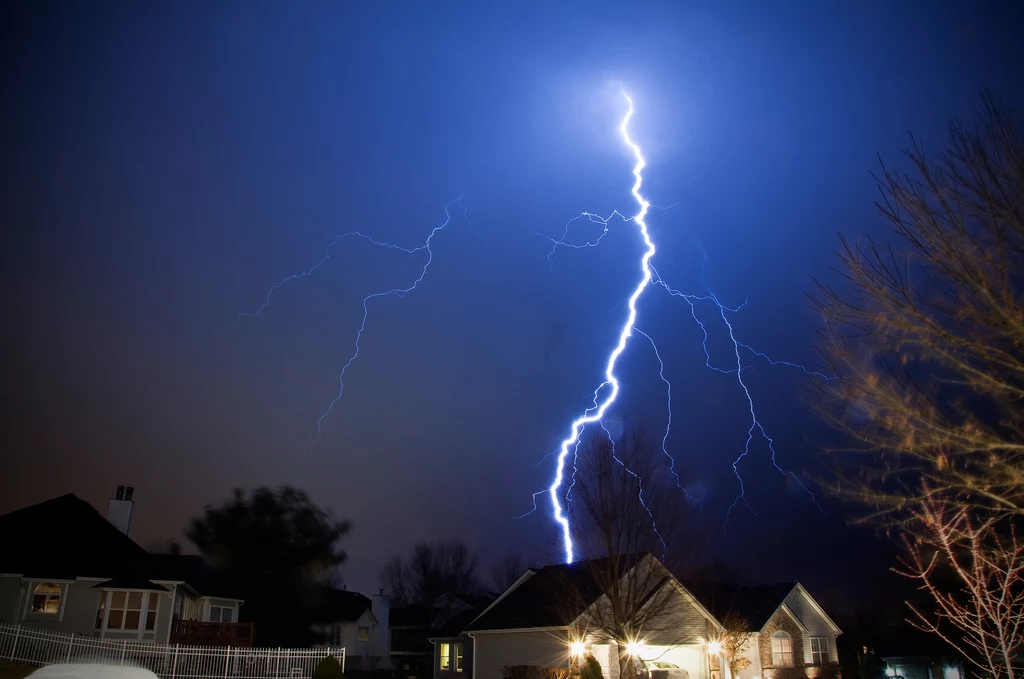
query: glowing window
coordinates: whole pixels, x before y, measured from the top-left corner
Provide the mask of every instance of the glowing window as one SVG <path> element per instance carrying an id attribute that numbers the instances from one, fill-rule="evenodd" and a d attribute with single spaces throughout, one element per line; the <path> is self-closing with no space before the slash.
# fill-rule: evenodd
<path id="1" fill-rule="evenodd" d="M 455 656 L 455 672 L 463 672 L 463 659 L 464 655 L 463 650 L 463 644 L 461 643 L 454 644 Z"/>
<path id="2" fill-rule="evenodd" d="M 449 670 L 451 667 L 451 644 L 447 643 L 440 643 L 440 670 Z"/>
<path id="3" fill-rule="evenodd" d="M 772 653 L 772 662 L 774 667 L 793 667 L 793 658 L 792 639 L 790 635 L 782 630 L 772 635 L 771 641 Z"/>
<path id="4" fill-rule="evenodd" d="M 59 585 L 51 582 L 45 582 L 37 584 L 33 591 L 32 604 L 32 613 L 52 614 L 59 614 L 61 590 Z"/>

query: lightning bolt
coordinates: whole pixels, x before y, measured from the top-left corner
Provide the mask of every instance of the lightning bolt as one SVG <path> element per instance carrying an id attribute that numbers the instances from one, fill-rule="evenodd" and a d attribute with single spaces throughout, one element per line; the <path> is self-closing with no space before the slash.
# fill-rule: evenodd
<path id="1" fill-rule="evenodd" d="M 316 422 L 317 435 L 310 445 L 315 446 L 323 436 L 322 425 L 344 394 L 346 373 L 359 356 L 361 348 L 361 340 L 366 329 L 370 301 L 388 297 L 402 297 L 414 291 L 424 279 L 435 256 L 432 247 L 434 238 L 452 223 L 452 207 L 457 205 L 462 208 L 463 216 L 470 231 L 482 239 L 469 221 L 461 196 L 447 203 L 444 208 L 445 218 L 443 222 L 431 230 L 423 243 L 415 247 L 408 248 L 374 239 L 359 231 L 354 231 L 338 235 L 327 247 L 324 256 L 313 266 L 301 272 L 287 276 L 269 289 L 261 306 L 251 312 L 245 312 L 238 314 L 237 320 L 259 316 L 270 304 L 275 293 L 287 284 L 311 276 L 330 260 L 333 248 L 342 240 L 354 238 L 364 240 L 377 247 L 396 250 L 411 255 L 426 253 L 427 257 L 421 268 L 417 277 L 407 287 L 398 287 L 377 291 L 365 296 L 362 301 L 362 315 L 359 327 L 355 337 L 353 351 L 343 366 L 338 377 L 339 388 L 337 394 Z"/>
<path id="2" fill-rule="evenodd" d="M 666 386 L 668 418 L 661 444 L 662 453 L 669 459 L 669 470 L 678 486 L 694 504 L 702 505 L 681 485 L 674 458 L 668 453 L 667 443 L 672 427 L 672 387 L 665 375 L 665 365 L 653 337 L 636 327 L 637 301 L 652 283 L 688 303 L 691 315 L 702 331 L 706 367 L 717 372 L 735 376 L 747 403 L 751 422 L 743 450 L 731 465 L 740 490 L 726 512 L 725 528 L 735 507 L 742 502 L 754 512 L 746 498 L 744 481 L 739 469 L 740 463 L 750 452 L 755 436 L 759 434 L 768 445 L 772 463 L 779 473 L 796 481 L 821 511 L 816 498 L 795 473 L 779 465 L 773 437 L 768 435 L 757 415 L 753 396 L 742 374 L 752 367 L 744 362 L 741 352 L 748 352 L 774 366 L 787 366 L 801 371 L 808 376 L 830 380 L 835 378 L 792 362 L 775 360 L 738 339 L 728 314 L 738 313 L 747 303 L 732 308 L 723 304 L 707 283 L 704 274 L 707 257 L 704 251 L 701 278 L 705 293 L 697 295 L 683 293 L 671 287 L 651 264 L 656 250 L 644 219 L 652 205 L 641 195 L 642 173 L 646 163 L 641 150 L 629 135 L 629 124 L 634 114 L 633 100 L 623 91 L 627 111 L 619 127 L 622 140 L 632 151 L 635 158 L 633 196 L 640 210 L 630 218 L 617 211 L 606 217 L 585 211 L 567 222 L 560 238 L 537 234 L 553 243 L 547 257 L 551 265 L 558 247 L 581 249 L 598 246 L 608 232 L 613 217 L 636 225 L 646 247 L 640 262 L 642 277 L 627 301 L 629 314 L 605 366 L 605 379 L 594 391 L 593 405 L 570 424 L 570 434 L 553 454 L 557 456 L 553 481 L 547 490 L 553 509 L 553 517 L 561 532 L 566 562 L 572 563 L 575 556 L 568 510 L 576 475 L 576 461 L 583 431 L 591 424 L 598 422 L 611 441 L 611 436 L 603 422 L 604 416 L 618 396 L 620 384 L 615 372 L 616 364 L 634 331 L 650 341 L 659 365 L 659 377 Z M 713 304 L 727 329 L 735 360 L 735 367 L 725 368 L 714 365 L 708 345 L 708 331 L 697 310 L 700 303 Z M 570 227 L 583 218 L 602 227 L 599 235 L 580 244 L 567 243 Z M 640 502 L 650 516 L 655 533 L 665 549 L 665 542 L 643 497 L 643 480 L 614 455 L 613 440 L 613 458 L 640 483 Z M 570 452 L 573 460 L 572 482 L 566 494 L 564 507 L 560 492 L 565 480 Z M 536 499 L 543 491 L 533 494 L 533 509 L 522 516 L 528 515 L 537 509 Z"/>
<path id="3" fill-rule="evenodd" d="M 618 396 L 620 385 L 615 373 L 617 361 L 625 349 L 637 316 L 636 302 L 652 281 L 653 273 L 649 263 L 656 251 L 644 220 L 651 204 L 641 195 L 642 175 L 646 162 L 639 147 L 630 137 L 628 127 L 634 113 L 633 100 L 623 91 L 628 109 L 619 127 L 623 141 L 632 151 L 636 161 L 633 170 L 635 180 L 631 192 L 640 209 L 629 221 L 636 225 L 646 247 L 641 259 L 642 278 L 628 299 L 629 313 L 616 345 L 609 356 L 605 370 L 605 380 L 595 391 L 595 406 L 586 410 L 583 415 L 572 422 L 569 437 L 562 441 L 557 457 L 555 476 L 548 490 L 554 510 L 554 519 L 561 526 L 566 563 L 572 563 L 574 559 L 574 548 L 568 516 L 562 505 L 559 491 L 563 483 L 567 458 L 571 448 L 575 448 L 586 425 L 602 421 L 605 413 Z M 602 400 L 601 395 L 606 387 L 610 387 Z"/>

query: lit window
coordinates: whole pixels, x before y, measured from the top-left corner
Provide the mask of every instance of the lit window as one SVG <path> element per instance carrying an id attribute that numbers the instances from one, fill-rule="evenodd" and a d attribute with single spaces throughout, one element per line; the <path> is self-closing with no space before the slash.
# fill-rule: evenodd
<path id="1" fill-rule="evenodd" d="M 772 662 L 774 667 L 793 667 L 793 658 L 792 639 L 790 635 L 782 630 L 773 634 L 771 639 L 772 655 Z"/>
<path id="2" fill-rule="evenodd" d="M 33 591 L 32 604 L 32 613 L 53 614 L 59 614 L 61 589 L 59 585 L 51 582 L 37 584 Z"/>
<path id="3" fill-rule="evenodd" d="M 357 632 L 357 641 L 369 641 L 369 636 L 370 628 L 366 626 L 359 626 Z"/>
<path id="4" fill-rule="evenodd" d="M 448 643 L 440 643 L 440 670 L 449 670 L 451 667 L 451 645 Z"/>
<path id="5" fill-rule="evenodd" d="M 823 665 L 830 663 L 829 646 L 827 637 L 812 637 L 810 641 L 812 660 L 812 665 Z"/>
<path id="6" fill-rule="evenodd" d="M 455 672 L 463 672 L 463 644 L 461 643 L 454 644 L 455 652 Z"/>

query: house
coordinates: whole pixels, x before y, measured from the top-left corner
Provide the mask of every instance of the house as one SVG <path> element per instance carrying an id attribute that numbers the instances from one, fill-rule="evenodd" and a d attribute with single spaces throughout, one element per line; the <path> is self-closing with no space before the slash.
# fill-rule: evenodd
<path id="1" fill-rule="evenodd" d="M 650 553 L 622 560 L 619 582 L 652 582 L 639 601 L 638 608 L 660 602 L 647 631 L 623 649 L 589 627 L 602 606 L 608 607 L 608 598 L 593 573 L 607 571 L 598 561 L 559 565 L 528 570 L 463 630 L 473 645 L 472 676 L 476 679 L 505 679 L 513 666 L 565 668 L 591 654 L 601 666 L 604 678 L 618 679 L 620 650 L 654 676 L 672 679 L 733 679 L 733 662 L 724 657 L 727 635 L 735 631 L 736 620 L 743 620 L 739 634 L 743 641 L 736 655 L 750 660 L 735 679 L 769 679 L 785 674 L 781 668 L 808 667 L 810 675 L 835 663 L 835 637 L 841 632 L 798 582 L 753 589 L 721 585 L 683 585 Z"/>
<path id="2" fill-rule="evenodd" d="M 106 518 L 79 497 L 68 494 L 0 516 L 0 592 L 0 622 L 32 626 L 50 631 L 111 639 L 161 643 L 209 644 L 243 646 L 252 644 L 252 624 L 238 622 L 242 600 L 232 593 L 213 568 L 199 556 L 150 554 L 128 537 L 134 504 L 132 487 L 119 487 Z"/>
<path id="3" fill-rule="evenodd" d="M 463 596 L 445 595 L 436 602 L 434 607 L 437 612 L 427 638 L 432 647 L 432 668 L 430 675 L 435 679 L 463 677 L 472 677 L 473 657 L 473 643 L 462 633 L 494 599 L 490 596 Z"/>
<path id="4" fill-rule="evenodd" d="M 347 666 L 360 671 L 389 667 L 389 637 L 390 607 L 388 597 L 381 591 L 371 597 L 345 589 L 327 588 L 325 593 L 327 612 L 330 622 L 324 632 L 330 646 L 346 648 Z"/>
<path id="5" fill-rule="evenodd" d="M 792 668 L 802 668 L 809 678 L 834 674 L 838 667 L 837 637 L 842 632 L 803 586 L 796 582 L 760 586 L 742 586 L 720 583 L 691 583 L 689 587 L 697 597 L 727 629 L 740 638 L 738 656 L 746 659 L 745 667 L 735 672 L 735 679 L 773 678 Z"/>

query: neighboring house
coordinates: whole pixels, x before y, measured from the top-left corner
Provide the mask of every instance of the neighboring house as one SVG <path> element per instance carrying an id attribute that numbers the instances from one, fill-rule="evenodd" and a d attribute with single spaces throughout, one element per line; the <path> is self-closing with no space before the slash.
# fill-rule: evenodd
<path id="1" fill-rule="evenodd" d="M 158 555 L 147 552 L 128 537 L 133 507 L 132 488 L 119 487 L 106 519 L 89 504 L 71 493 L 0 516 L 0 607 L 0 622 L 26 625 L 57 632 L 143 642 L 233 645 L 251 645 L 252 624 L 238 624 L 241 602 L 201 557 L 186 555 Z"/>
<path id="2" fill-rule="evenodd" d="M 527 571 L 467 628 L 466 633 L 474 642 L 473 679 L 504 679 L 507 666 L 567 667 L 574 661 L 572 651 L 593 655 L 600 664 L 605 679 L 616 679 L 619 675 L 619 650 L 616 644 L 600 638 L 587 631 L 587 621 L 605 596 L 595 581 L 589 563 L 549 566 Z M 670 664 L 687 673 L 690 679 L 710 679 L 708 641 L 720 634 L 722 627 L 709 611 L 652 556 L 647 554 L 632 560 L 620 577 L 628 579 L 636 568 L 663 570 L 654 589 L 659 600 L 667 601 L 656 629 L 641 640 L 637 655 L 642 659 Z M 648 601 L 655 595 L 647 593 Z"/>
<path id="3" fill-rule="evenodd" d="M 436 615 L 427 640 L 433 645 L 432 668 L 431 675 L 434 679 L 472 677 L 473 659 L 473 641 L 463 633 L 468 625 L 494 600 L 489 597 L 458 597 L 447 595 L 435 602 Z"/>
<path id="4" fill-rule="evenodd" d="M 885 675 L 897 679 L 963 679 L 967 676 L 964 671 L 963 662 L 956 656 L 914 655 L 916 656 L 885 656 L 881 658 L 885 664 Z"/>
<path id="5" fill-rule="evenodd" d="M 347 666 L 353 669 L 365 670 L 389 667 L 389 636 L 390 608 L 388 599 L 382 590 L 371 598 L 356 592 L 331 588 L 326 593 L 328 614 L 331 622 L 326 630 L 329 646 L 346 648 Z"/>
<path id="6" fill-rule="evenodd" d="M 731 585 L 683 585 L 651 555 L 645 553 L 624 569 L 621 578 L 629 578 L 635 568 L 660 569 L 665 573 L 654 589 L 666 604 L 649 633 L 631 651 L 646 664 L 653 677 L 666 676 L 670 679 L 769 679 L 787 674 L 782 668 L 806 668 L 808 676 L 823 675 L 822 669 L 834 670 L 837 662 L 835 639 L 841 631 L 799 583 L 758 587 L 739 587 Z M 473 679 L 505 679 L 508 666 L 567 667 L 575 661 L 572 652 L 592 654 L 600 664 L 605 679 L 619 678 L 619 646 L 586 631 L 591 612 L 605 600 L 587 562 L 528 570 L 463 631 L 473 642 Z M 742 619 L 748 641 L 739 655 L 749 659 L 749 665 L 734 676 L 730 664 L 722 655 L 720 643 L 727 631 L 726 623 Z"/>
<path id="7" fill-rule="evenodd" d="M 700 600 L 730 632 L 742 634 L 746 639 L 737 655 L 750 661 L 747 666 L 735 673 L 735 679 L 773 678 L 792 668 L 800 668 L 812 679 L 820 675 L 836 673 L 838 666 L 837 638 L 841 631 L 803 586 L 795 582 L 761 586 L 741 586 L 719 583 L 693 583 L 688 586 Z M 723 668 L 725 677 L 732 673 Z"/>

